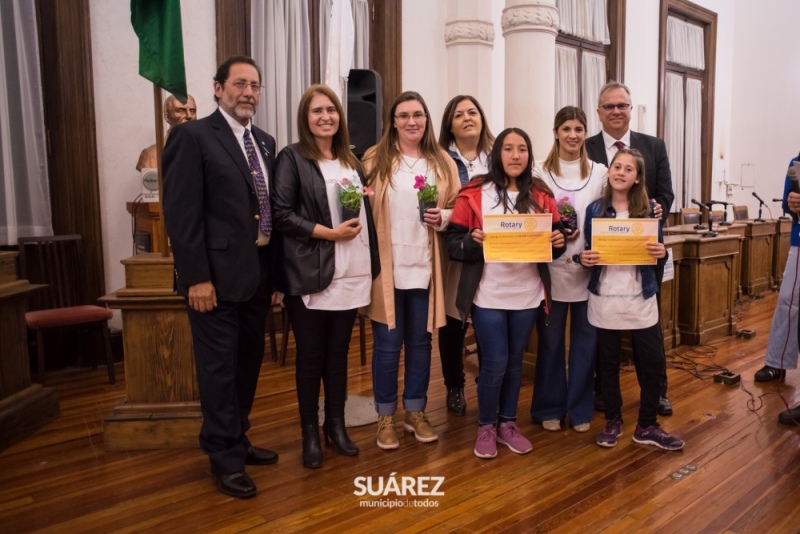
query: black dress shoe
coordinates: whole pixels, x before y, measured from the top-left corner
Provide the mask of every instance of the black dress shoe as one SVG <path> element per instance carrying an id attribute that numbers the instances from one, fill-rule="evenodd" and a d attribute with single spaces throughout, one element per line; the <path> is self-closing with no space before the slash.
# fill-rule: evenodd
<path id="1" fill-rule="evenodd" d="M 446 402 L 447 410 L 463 417 L 466 413 L 466 402 L 464 396 L 464 390 L 462 386 L 461 388 L 452 388 L 447 391 Z"/>
<path id="2" fill-rule="evenodd" d="M 673 411 L 671 403 L 668 398 L 664 397 L 659 397 L 657 412 L 660 415 L 665 416 L 672 415 Z"/>
<path id="3" fill-rule="evenodd" d="M 250 477 L 243 471 L 228 474 L 212 473 L 219 490 L 224 494 L 237 498 L 249 498 L 255 496 L 257 492 L 256 486 Z"/>
<path id="4" fill-rule="evenodd" d="M 792 409 L 786 410 L 780 413 L 778 417 L 778 421 L 783 424 L 794 425 L 800 423 L 800 404 Z"/>
<path id="5" fill-rule="evenodd" d="M 271 465 L 277 463 L 279 457 L 276 452 L 250 445 L 248 447 L 245 461 L 246 465 Z"/>

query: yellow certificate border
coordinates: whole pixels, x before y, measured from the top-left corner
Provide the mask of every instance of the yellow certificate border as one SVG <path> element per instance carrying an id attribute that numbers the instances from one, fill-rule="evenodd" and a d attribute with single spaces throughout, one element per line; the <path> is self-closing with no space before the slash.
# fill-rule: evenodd
<path id="1" fill-rule="evenodd" d="M 646 218 L 594 218 L 592 222 L 592 238 L 591 249 L 601 254 L 597 265 L 655 265 L 658 261 L 637 245 L 646 242 L 658 242 L 658 219 Z M 624 233 L 610 233 L 611 226 L 629 229 Z"/>
<path id="2" fill-rule="evenodd" d="M 483 215 L 483 221 L 485 237 L 483 248 L 485 263 L 552 263 L 552 247 L 549 240 L 552 229 L 552 214 L 519 214 Z M 513 229 L 507 229 L 499 231 L 492 231 L 493 226 L 504 221 L 511 223 L 519 223 L 519 230 Z"/>

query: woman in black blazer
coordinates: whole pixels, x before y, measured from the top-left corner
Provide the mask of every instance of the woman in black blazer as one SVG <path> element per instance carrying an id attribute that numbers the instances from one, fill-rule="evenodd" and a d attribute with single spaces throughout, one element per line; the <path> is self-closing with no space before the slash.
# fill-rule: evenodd
<path id="1" fill-rule="evenodd" d="M 379 272 L 377 241 L 368 197 L 361 197 L 360 214 L 350 213 L 343 219 L 339 196 L 343 189 L 350 189 L 357 196 L 364 193 L 360 164 L 349 148 L 349 137 L 342 106 L 335 94 L 327 86 L 314 85 L 303 94 L 298 111 L 299 142 L 283 149 L 277 158 L 272 201 L 277 254 L 275 287 L 285 295 L 284 302 L 294 329 L 297 344 L 296 383 L 303 438 L 303 465 L 309 468 L 321 467 L 323 460 L 317 415 L 321 380 L 325 390 L 325 419 L 323 430 L 326 439 L 340 455 L 358 455 L 358 448 L 348 437 L 345 429 L 344 410 L 347 393 L 347 358 L 352 331 L 358 308 L 369 303 L 372 280 Z"/>

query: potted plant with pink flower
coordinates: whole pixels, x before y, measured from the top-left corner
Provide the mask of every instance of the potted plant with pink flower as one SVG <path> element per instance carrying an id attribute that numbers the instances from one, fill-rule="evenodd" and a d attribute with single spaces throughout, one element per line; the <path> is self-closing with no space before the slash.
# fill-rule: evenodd
<path id="1" fill-rule="evenodd" d="M 424 215 L 428 209 L 436 207 L 438 198 L 438 186 L 435 184 L 429 184 L 426 177 L 422 175 L 416 175 L 415 180 L 414 189 L 416 189 L 419 203 L 419 211 L 420 221 L 424 223 Z"/>

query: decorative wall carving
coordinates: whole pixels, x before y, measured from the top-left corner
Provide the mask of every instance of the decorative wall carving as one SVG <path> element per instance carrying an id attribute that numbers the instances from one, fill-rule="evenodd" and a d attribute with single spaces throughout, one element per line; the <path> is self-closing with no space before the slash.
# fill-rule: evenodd
<path id="1" fill-rule="evenodd" d="M 451 46 L 459 44 L 478 44 L 492 47 L 495 35 L 494 26 L 491 22 L 483 20 L 474 19 L 472 20 L 459 20 L 448 22 L 445 27 L 445 32 L 444 34 L 446 46 Z"/>
<path id="2" fill-rule="evenodd" d="M 509 7 L 504 9 L 501 21 L 504 36 L 519 31 L 542 32 L 550 33 L 554 35 L 558 34 L 559 22 L 559 17 L 557 8 L 553 5 L 535 4 L 528 4 Z"/>

